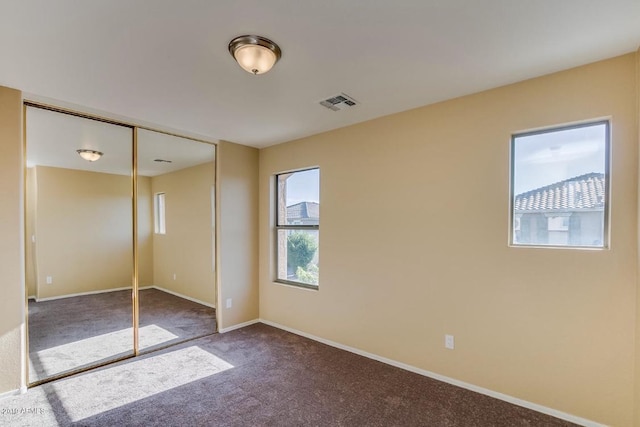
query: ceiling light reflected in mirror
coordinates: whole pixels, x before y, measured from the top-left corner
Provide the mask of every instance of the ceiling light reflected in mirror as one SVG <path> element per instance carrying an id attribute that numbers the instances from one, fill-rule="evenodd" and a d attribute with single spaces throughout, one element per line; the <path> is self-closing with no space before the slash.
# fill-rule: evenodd
<path id="1" fill-rule="evenodd" d="M 92 162 L 96 161 L 102 157 L 103 153 L 99 151 L 86 149 L 79 149 L 75 151 L 84 159 L 90 162 Z"/>

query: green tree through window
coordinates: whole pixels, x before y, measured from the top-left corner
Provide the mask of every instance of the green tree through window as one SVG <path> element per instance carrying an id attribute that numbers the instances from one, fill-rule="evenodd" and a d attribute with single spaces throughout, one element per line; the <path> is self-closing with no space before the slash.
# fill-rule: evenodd
<path id="1" fill-rule="evenodd" d="M 314 168 L 291 172 L 287 172 L 276 175 L 276 237 L 277 241 L 276 258 L 276 276 L 275 280 L 283 283 L 317 289 L 319 282 L 319 221 L 320 217 L 319 182 L 319 169 Z"/>

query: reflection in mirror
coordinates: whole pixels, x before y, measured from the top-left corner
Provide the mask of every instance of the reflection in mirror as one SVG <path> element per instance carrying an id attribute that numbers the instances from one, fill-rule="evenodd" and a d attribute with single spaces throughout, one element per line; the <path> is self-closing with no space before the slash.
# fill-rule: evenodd
<path id="1" fill-rule="evenodd" d="M 28 296 L 29 382 L 33 383 L 133 354 L 133 340 L 131 288 L 133 267 L 132 232 L 131 164 L 133 129 L 30 106 L 26 110 L 26 161 L 27 169 L 26 192 L 26 281 Z M 95 161 L 87 161 L 77 153 L 81 149 L 103 152 L 102 157 Z"/>
<path id="2" fill-rule="evenodd" d="M 138 233 L 139 309 L 139 351 L 146 351 L 216 332 L 215 303 L 216 299 L 214 254 L 215 232 L 215 145 L 138 128 Z"/>

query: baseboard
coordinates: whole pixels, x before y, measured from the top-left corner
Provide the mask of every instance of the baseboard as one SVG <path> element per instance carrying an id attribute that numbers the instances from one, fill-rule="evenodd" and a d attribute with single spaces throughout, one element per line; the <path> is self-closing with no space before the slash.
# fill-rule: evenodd
<path id="1" fill-rule="evenodd" d="M 218 333 L 224 333 L 239 329 L 245 327 L 258 323 L 262 321 L 259 319 L 255 319 L 250 321 L 249 321 L 238 324 L 228 327 L 219 329 Z"/>
<path id="2" fill-rule="evenodd" d="M 24 386 L 17 389 L 2 393 L 0 393 L 0 400 L 8 397 L 15 396 L 26 393 L 27 392 L 27 388 L 28 387 Z"/>
<path id="3" fill-rule="evenodd" d="M 33 299 L 37 302 L 41 302 L 54 300 L 73 297 L 105 293 L 126 290 L 131 290 L 131 287 L 119 287 L 121 288 L 116 288 L 71 294 L 59 296 L 49 297 L 43 298 L 29 297 L 29 299 Z M 139 290 L 151 289 L 156 289 L 173 295 L 211 308 L 215 308 L 214 304 L 208 303 L 173 291 L 154 285 L 149 286 L 141 287 L 140 286 Z"/>
<path id="4" fill-rule="evenodd" d="M 156 285 L 151 285 L 153 286 L 148 286 L 143 288 L 139 288 L 139 290 L 149 289 L 151 288 L 162 291 L 187 300 L 215 309 L 215 305 L 210 303 L 205 302 L 179 293 Z"/>
<path id="5" fill-rule="evenodd" d="M 121 287 L 119 288 L 115 288 L 100 290 L 77 293 L 64 295 L 51 297 L 42 298 L 38 298 L 34 297 L 35 301 L 38 302 L 48 301 L 67 298 L 73 297 L 90 295 L 106 293 L 125 290 L 131 290 L 131 287 Z"/>
<path id="6" fill-rule="evenodd" d="M 274 322 L 263 319 L 259 319 L 260 322 L 273 327 L 320 342 L 327 345 L 356 354 L 396 367 L 431 378 L 494 398 L 519 406 L 552 416 L 570 422 L 587 427 L 606 427 L 605 425 L 531 402 L 458 380 L 387 358 L 310 334 Z M 238 328 L 248 325 L 237 325 Z"/>

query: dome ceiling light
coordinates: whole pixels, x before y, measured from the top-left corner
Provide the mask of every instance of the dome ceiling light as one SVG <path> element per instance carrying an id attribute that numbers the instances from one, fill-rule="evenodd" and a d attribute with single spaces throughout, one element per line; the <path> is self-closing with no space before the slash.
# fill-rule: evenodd
<path id="1" fill-rule="evenodd" d="M 93 150 L 85 149 L 78 149 L 77 152 L 82 158 L 90 162 L 93 162 L 99 159 L 100 159 L 103 154 L 102 152 Z"/>
<path id="2" fill-rule="evenodd" d="M 272 41 L 263 37 L 252 35 L 245 35 L 237 37 L 230 42 L 228 48 L 230 53 L 242 68 L 246 71 L 255 75 L 259 74 L 263 74 L 269 71 L 281 57 L 281 49 Z"/>

